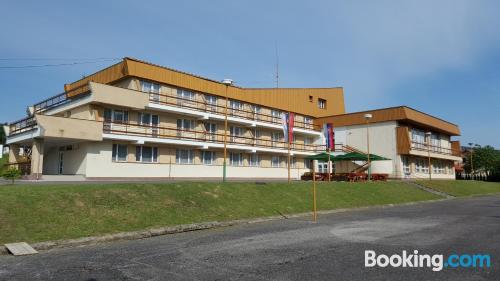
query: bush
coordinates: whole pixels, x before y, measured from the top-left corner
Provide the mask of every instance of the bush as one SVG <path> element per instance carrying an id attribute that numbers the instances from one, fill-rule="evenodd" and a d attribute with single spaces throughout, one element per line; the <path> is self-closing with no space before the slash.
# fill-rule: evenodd
<path id="1" fill-rule="evenodd" d="M 15 180 L 21 177 L 21 173 L 17 168 L 11 167 L 10 167 L 2 173 L 2 177 L 7 180 L 11 180 L 13 185 Z"/>

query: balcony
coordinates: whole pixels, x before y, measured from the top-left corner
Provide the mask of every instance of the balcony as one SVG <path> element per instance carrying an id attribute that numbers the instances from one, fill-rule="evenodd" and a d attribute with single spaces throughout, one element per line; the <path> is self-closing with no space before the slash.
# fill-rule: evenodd
<path id="1" fill-rule="evenodd" d="M 37 128 L 37 122 L 34 116 L 30 116 L 11 123 L 8 126 L 9 130 L 8 131 L 8 135 L 10 136 L 23 133 L 26 132 L 32 131 Z"/>
<path id="2" fill-rule="evenodd" d="M 410 135 L 408 127 L 404 126 L 396 127 L 397 153 L 401 155 L 411 155 L 436 158 L 445 159 L 456 161 L 461 161 L 461 153 L 459 149 L 459 141 L 450 141 L 451 148 L 436 146 L 421 142 L 417 142 L 410 140 Z"/>
<path id="3" fill-rule="evenodd" d="M 36 114 L 37 115 L 17 121 L 9 125 L 9 129 L 7 143 L 12 143 L 29 140 L 36 137 L 83 140 L 98 141 L 102 140 L 102 123 L 92 120 L 60 117 Z"/>
<path id="4" fill-rule="evenodd" d="M 171 140 L 167 143 L 178 144 L 188 144 L 200 146 L 207 146 L 220 148 L 224 142 L 224 133 L 214 133 L 201 130 L 186 130 L 175 128 L 132 124 L 128 123 L 110 122 L 104 122 L 103 129 L 104 135 L 108 134 L 108 138 L 113 138 L 118 139 L 127 140 L 126 136 L 133 137 L 141 137 L 148 138 L 147 142 L 153 142 L 156 138 L 160 143 L 163 140 Z M 230 135 L 228 131 L 227 138 L 227 144 L 235 149 L 239 147 L 244 150 L 252 150 L 257 149 L 263 151 L 277 151 L 286 152 L 288 149 L 288 143 L 284 141 L 234 135 Z M 312 154 L 325 151 L 325 145 L 292 143 L 290 149 L 295 152 L 301 152 L 307 154 Z M 116 136 L 121 136 L 120 138 L 116 138 Z"/>
<path id="5" fill-rule="evenodd" d="M 225 107 L 218 104 L 213 104 L 208 102 L 198 101 L 174 95 L 155 93 L 149 93 L 149 103 L 163 105 L 197 111 L 201 113 L 209 113 L 216 114 L 221 116 L 225 116 Z M 241 107 L 235 108 L 228 107 L 228 116 L 230 117 L 244 119 L 248 121 L 253 121 L 256 123 L 262 122 L 264 124 L 272 125 L 277 128 L 281 128 L 282 124 L 281 116 L 275 116 L 245 109 Z M 294 127 L 298 129 L 318 131 L 321 130 L 319 126 L 315 125 L 311 122 L 305 122 L 297 120 L 294 120 Z"/>
<path id="6" fill-rule="evenodd" d="M 426 144 L 428 143 L 423 143 L 412 141 L 411 144 L 411 150 L 429 152 L 427 153 L 438 154 L 447 155 L 460 157 L 460 151 L 455 149 L 438 146 L 432 145 Z"/>

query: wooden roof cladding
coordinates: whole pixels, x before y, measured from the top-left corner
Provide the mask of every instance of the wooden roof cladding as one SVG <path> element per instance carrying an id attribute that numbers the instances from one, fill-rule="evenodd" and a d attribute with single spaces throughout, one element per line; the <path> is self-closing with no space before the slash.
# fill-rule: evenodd
<path id="1" fill-rule="evenodd" d="M 343 89 L 341 88 L 242 88 L 235 86 L 228 86 L 228 97 L 234 99 L 278 109 L 286 111 L 296 112 L 301 114 L 315 117 L 328 116 L 335 114 L 341 114 L 345 113 Z M 142 79 L 149 80 L 176 87 L 188 89 L 193 91 L 221 96 L 225 95 L 226 86 L 217 81 L 138 60 L 130 58 L 124 58 L 123 61 L 73 83 L 65 85 L 65 90 L 69 98 L 89 91 L 88 82 L 92 81 L 104 84 L 109 84 L 127 77 L 135 77 Z M 326 109 L 322 109 L 318 108 L 318 98 L 326 101 Z M 312 102 L 309 100 L 309 96 L 313 96 Z"/>
<path id="2" fill-rule="evenodd" d="M 417 125 L 424 128 L 430 128 L 436 131 L 444 133 L 452 136 L 456 136 L 460 135 L 460 131 L 457 125 L 405 106 L 398 107 L 379 109 L 367 111 L 336 115 L 325 117 L 314 120 L 315 124 L 320 125 L 327 123 L 333 123 L 335 127 L 343 126 L 358 125 L 365 124 L 364 114 L 371 113 L 372 117 L 369 123 L 374 123 L 390 121 L 399 121 Z"/>

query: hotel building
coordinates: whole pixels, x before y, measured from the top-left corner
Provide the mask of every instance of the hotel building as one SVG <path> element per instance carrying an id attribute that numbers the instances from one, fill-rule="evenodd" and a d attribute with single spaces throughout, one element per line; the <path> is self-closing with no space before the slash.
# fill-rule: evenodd
<path id="1" fill-rule="evenodd" d="M 76 175 L 89 179 L 148 178 L 222 178 L 225 118 L 227 112 L 227 178 L 266 179 L 286 179 L 288 174 L 288 143 L 284 141 L 282 113 L 295 112 L 293 139 L 290 146 L 292 179 L 297 179 L 310 169 L 310 162 L 305 157 L 325 151 L 325 141 L 320 129 L 325 122 L 333 122 L 336 134 L 335 153 L 366 151 L 366 123 L 355 113 L 346 114 L 342 88 L 243 88 L 130 58 L 125 58 L 118 63 L 75 82 L 64 85 L 64 92 L 28 107 L 27 118 L 5 125 L 9 150 L 9 165 L 19 168 L 26 178 L 39 179 L 46 175 Z M 449 138 L 459 134 L 458 126 L 406 107 L 390 109 L 373 110 L 373 120 L 369 123 L 371 152 L 392 159 L 383 163 L 373 163 L 373 172 L 387 173 L 396 178 L 412 176 L 418 177 L 430 168 L 421 162 L 429 153 L 425 148 L 429 147 L 433 164 L 439 177 L 450 178 L 455 175 L 449 168 L 456 159 L 453 150 L 458 145 Z M 424 146 L 426 131 L 431 131 L 430 139 L 432 146 Z M 364 165 L 351 162 L 345 169 L 356 169 Z M 325 168 L 324 163 L 315 163 L 319 169 Z"/>
<path id="2" fill-rule="evenodd" d="M 21 169 L 29 178 L 40 178 L 44 175 L 81 175 L 87 178 L 184 178 L 188 177 L 207 178 L 222 177 L 225 110 L 227 105 L 228 122 L 227 131 L 227 178 L 287 178 L 287 165 L 288 145 L 284 140 L 281 115 L 285 112 L 295 112 L 295 126 L 293 140 L 291 144 L 291 175 L 296 180 L 309 168 L 309 161 L 305 161 L 303 157 L 324 151 L 321 131 L 314 121 L 318 117 L 344 113 L 343 88 L 299 89 L 276 88 L 266 89 L 241 88 L 216 81 L 130 58 L 124 58 L 123 61 L 73 83 L 65 85 L 63 93 L 28 107 L 28 117 L 6 125 L 7 143 L 10 147 L 10 162 Z"/>

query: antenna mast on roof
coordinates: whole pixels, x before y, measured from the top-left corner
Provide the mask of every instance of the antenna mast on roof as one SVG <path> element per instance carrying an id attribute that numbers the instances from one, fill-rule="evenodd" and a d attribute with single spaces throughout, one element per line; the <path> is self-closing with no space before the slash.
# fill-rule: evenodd
<path id="1" fill-rule="evenodd" d="M 276 65 L 276 71 L 275 75 L 276 83 L 276 88 L 279 88 L 279 62 L 278 49 L 277 42 L 275 42 L 275 49 Z"/>

